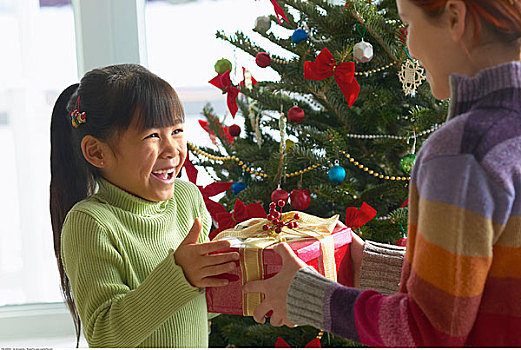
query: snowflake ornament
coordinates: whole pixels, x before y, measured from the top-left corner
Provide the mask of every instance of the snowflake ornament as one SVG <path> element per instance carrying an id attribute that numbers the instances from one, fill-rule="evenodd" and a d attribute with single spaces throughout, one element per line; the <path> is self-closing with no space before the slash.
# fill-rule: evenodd
<path id="1" fill-rule="evenodd" d="M 419 64 L 420 63 L 416 60 L 413 61 L 408 59 L 402 64 L 401 69 L 398 73 L 399 80 L 402 83 L 402 87 L 406 95 L 415 96 L 416 90 L 421 84 L 425 79 L 424 70 Z"/>

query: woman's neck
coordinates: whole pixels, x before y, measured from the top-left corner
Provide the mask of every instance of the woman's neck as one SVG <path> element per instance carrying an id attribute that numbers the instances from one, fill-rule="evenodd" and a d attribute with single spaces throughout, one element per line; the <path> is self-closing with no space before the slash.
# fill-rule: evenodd
<path id="1" fill-rule="evenodd" d="M 521 39 L 519 39 L 509 43 L 500 41 L 495 39 L 483 41 L 480 45 L 474 47 L 469 53 L 469 76 L 473 76 L 482 70 L 491 67 L 514 61 L 521 61 Z"/>

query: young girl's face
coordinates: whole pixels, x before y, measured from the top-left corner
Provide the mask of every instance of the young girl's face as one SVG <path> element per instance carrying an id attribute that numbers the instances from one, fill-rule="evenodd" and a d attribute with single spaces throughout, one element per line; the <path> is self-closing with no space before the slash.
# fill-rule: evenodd
<path id="1" fill-rule="evenodd" d="M 102 175 L 110 182 L 122 189 L 137 196 L 150 201 L 162 201 L 172 198 L 174 182 L 181 169 L 186 158 L 187 148 L 184 133 L 184 124 L 180 123 L 169 127 L 161 127 L 143 130 L 137 126 L 135 117 L 128 129 L 117 136 L 112 154 L 108 155 Z"/>
<path id="2" fill-rule="evenodd" d="M 426 77 L 434 96 L 439 99 L 446 99 L 450 97 L 449 78 L 451 73 L 459 71 L 457 65 L 460 61 L 453 55 L 458 51 L 450 38 L 450 33 L 443 14 L 439 19 L 434 19 L 428 18 L 424 11 L 409 0 L 396 0 L 397 5 L 400 17 L 408 29 L 407 44 L 410 56 L 419 61 L 426 71 Z"/>

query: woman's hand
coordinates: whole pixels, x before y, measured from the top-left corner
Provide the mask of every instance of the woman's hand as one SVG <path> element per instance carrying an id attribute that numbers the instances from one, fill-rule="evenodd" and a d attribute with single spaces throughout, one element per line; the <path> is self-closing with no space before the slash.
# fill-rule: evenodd
<path id="1" fill-rule="evenodd" d="M 289 286 L 292 279 L 300 268 L 307 266 L 304 262 L 297 257 L 287 243 L 282 243 L 277 245 L 273 248 L 275 252 L 279 254 L 282 258 L 282 268 L 280 272 L 271 278 L 265 280 L 251 281 L 244 285 L 243 291 L 248 293 L 255 292 L 259 292 L 265 294 L 265 299 L 255 308 L 253 317 L 255 321 L 259 323 L 264 323 L 267 314 L 271 311 L 270 322 L 273 326 L 279 326 L 286 325 L 292 327 L 296 327 L 290 321 L 287 315 L 287 307 L 286 303 Z"/>
<path id="2" fill-rule="evenodd" d="M 199 218 L 196 218 L 192 227 L 188 234 L 178 247 L 174 254 L 176 263 L 181 266 L 187 279 L 193 286 L 201 288 L 206 287 L 216 287 L 228 285 L 228 280 L 213 277 L 217 275 L 227 273 L 235 269 L 236 262 L 239 258 L 238 252 L 233 252 L 214 254 L 209 254 L 222 249 L 226 249 L 230 247 L 229 241 L 217 241 L 201 243 L 197 243 L 202 229 L 202 224 Z"/>

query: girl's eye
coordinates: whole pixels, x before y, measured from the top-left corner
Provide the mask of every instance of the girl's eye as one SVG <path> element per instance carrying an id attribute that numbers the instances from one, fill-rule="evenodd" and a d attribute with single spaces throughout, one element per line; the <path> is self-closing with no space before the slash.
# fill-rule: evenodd
<path id="1" fill-rule="evenodd" d="M 171 133 L 175 135 L 178 134 L 182 133 L 185 131 L 181 128 L 178 128 L 176 129 Z"/>
<path id="2" fill-rule="evenodd" d="M 157 133 L 153 133 L 145 137 L 145 139 L 156 137 L 159 137 L 159 134 Z"/>

